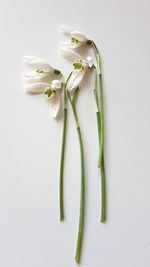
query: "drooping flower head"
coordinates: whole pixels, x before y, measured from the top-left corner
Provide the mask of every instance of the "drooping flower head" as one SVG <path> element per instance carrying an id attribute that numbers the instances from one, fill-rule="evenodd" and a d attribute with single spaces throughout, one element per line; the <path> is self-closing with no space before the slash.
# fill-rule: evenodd
<path id="1" fill-rule="evenodd" d="M 60 71 L 54 68 L 49 64 L 43 60 L 36 57 L 28 56 L 27 55 L 24 59 L 25 64 L 29 70 L 29 71 L 24 73 L 24 85 L 25 89 L 27 92 L 36 94 L 39 93 L 44 93 L 44 95 L 47 95 L 48 99 L 51 99 L 51 104 L 53 117 L 56 118 L 58 114 L 60 106 L 60 90 L 62 86 L 62 76 Z M 59 80 L 54 80 L 54 75 L 57 75 L 58 79 Z"/>
<path id="2" fill-rule="evenodd" d="M 72 74 L 67 84 L 67 88 L 70 92 L 74 92 L 75 89 L 79 86 L 82 81 L 84 76 L 87 69 L 90 68 L 90 69 L 94 67 L 93 63 L 93 59 L 90 57 L 85 58 L 87 59 L 82 59 L 82 57 L 76 52 L 70 49 L 64 48 L 66 47 L 61 47 L 60 50 L 61 55 L 68 60 L 72 62 L 73 66 L 73 69 Z"/>
<path id="3" fill-rule="evenodd" d="M 54 68 L 49 64 L 43 60 L 36 57 L 29 56 L 25 56 L 24 59 L 25 64 L 28 69 L 28 71 L 24 73 L 24 86 L 26 91 L 33 93 L 40 93 L 44 91 L 45 87 L 47 87 L 48 86 L 50 81 L 53 74 L 60 75 L 61 73 L 60 71 Z"/>
<path id="4" fill-rule="evenodd" d="M 50 85 L 46 87 L 44 91 L 44 95 L 48 97 L 47 98 L 51 100 L 51 107 L 52 113 L 54 118 L 56 118 L 59 112 L 60 108 L 60 89 L 62 89 L 62 82 L 59 80 L 53 80 L 50 84 Z"/>
<path id="5" fill-rule="evenodd" d="M 69 41 L 63 43 L 63 45 L 64 47 L 69 49 L 73 49 L 83 46 L 87 44 L 90 44 L 91 42 L 85 35 L 78 31 L 76 31 L 70 28 L 71 27 L 63 26 L 64 25 L 60 26 L 60 31 L 64 34 L 69 37 Z"/>

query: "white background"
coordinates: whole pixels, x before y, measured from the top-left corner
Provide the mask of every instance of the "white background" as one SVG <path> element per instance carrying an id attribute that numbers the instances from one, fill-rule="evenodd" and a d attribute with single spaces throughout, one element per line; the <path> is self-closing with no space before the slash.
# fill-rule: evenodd
<path id="1" fill-rule="evenodd" d="M 71 267 L 75 266 L 74 255 L 77 233 L 79 205 L 80 173 L 79 147 L 71 109 L 69 111 L 64 184 L 65 190 L 65 222 L 59 223 L 58 181 L 62 118 L 55 122 L 51 117 L 49 104 L 42 95 L 31 96 L 24 93 L 22 80 L 23 72 L 23 55 L 30 55 L 38 56 L 45 59 L 55 66 L 63 70 L 66 77 L 72 66 L 58 55 L 58 48 L 63 38 L 58 31 L 59 24 L 69 25 L 83 32 L 90 38 L 94 39 L 101 51 L 104 83 L 105 125 L 105 155 L 107 186 L 107 224 L 100 224 L 100 179 L 97 164 L 98 147 L 94 99 L 92 90 L 93 86 L 93 77 L 87 79 L 80 92 L 77 105 L 84 143 L 86 179 L 86 189 L 85 226 L 81 264 L 84 267 L 150 267 L 150 261 L 150 18 L 149 13 L 150 7 L 149 0 L 113 0 L 71 1 L 67 0 L 57 1 L 48 0 L 42 1 L 35 0 L 29 1 L 0 1 L 0 266 L 5 267 Z"/>

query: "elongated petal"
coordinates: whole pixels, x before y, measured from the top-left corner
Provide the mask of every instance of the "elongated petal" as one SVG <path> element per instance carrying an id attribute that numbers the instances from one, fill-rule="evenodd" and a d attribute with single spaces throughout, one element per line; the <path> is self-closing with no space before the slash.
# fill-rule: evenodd
<path id="1" fill-rule="evenodd" d="M 27 78 L 35 77 L 36 73 L 35 71 L 29 71 L 31 72 L 26 72 L 24 73 L 24 77 Z"/>
<path id="2" fill-rule="evenodd" d="M 53 117 L 56 118 L 59 112 L 60 108 L 60 94 L 58 90 L 54 95 L 51 100 L 51 108 Z"/>
<path id="3" fill-rule="evenodd" d="M 38 57 L 30 56 L 24 56 L 24 61 L 25 63 L 29 63 L 33 61 L 34 60 L 40 59 Z"/>
<path id="4" fill-rule="evenodd" d="M 73 62 L 77 60 L 82 60 L 81 56 L 76 52 L 70 49 L 63 47 L 61 47 L 60 50 L 61 55 L 68 60 L 72 62 Z"/>
<path id="5" fill-rule="evenodd" d="M 39 69 L 45 72 L 49 72 L 54 71 L 54 68 L 49 65 L 48 63 L 41 59 L 36 59 L 34 60 L 29 63 L 28 63 L 30 67 L 31 67 L 36 70 Z"/>
<path id="6" fill-rule="evenodd" d="M 82 42 L 86 42 L 87 41 L 87 37 L 86 39 L 85 34 L 84 36 L 81 32 L 77 31 L 72 31 L 71 34 L 71 36 L 76 38 L 79 42 L 81 41 Z"/>
<path id="7" fill-rule="evenodd" d="M 73 92 L 75 88 L 76 89 L 78 87 L 82 80 L 85 74 L 85 69 L 81 70 L 74 70 L 68 82 L 67 87 L 68 90 Z"/>
<path id="8" fill-rule="evenodd" d="M 72 31 L 74 30 L 70 27 L 63 25 L 62 24 L 59 28 L 60 32 L 70 37 L 71 35 L 71 31 Z"/>
<path id="9" fill-rule="evenodd" d="M 67 49 L 75 49 L 82 46 L 84 43 L 80 42 L 76 43 L 73 43 L 70 41 L 66 42 L 65 41 L 62 45 L 62 47 L 63 47 Z"/>
<path id="10" fill-rule="evenodd" d="M 25 78 L 37 78 L 35 77 L 39 78 L 43 78 L 51 76 L 50 75 L 50 73 L 48 72 L 39 73 L 39 74 L 34 71 L 30 71 L 32 72 L 25 72 L 24 75 Z"/>
<path id="11" fill-rule="evenodd" d="M 38 83 L 47 83 L 47 81 L 51 82 L 49 81 L 51 80 L 46 77 L 40 76 L 32 76 L 30 77 L 25 77 L 24 80 L 25 84 Z"/>
<path id="12" fill-rule="evenodd" d="M 29 84 L 26 84 L 25 86 L 25 90 L 30 93 L 39 93 L 43 92 L 45 88 L 50 84 L 47 83 L 33 83 Z"/>

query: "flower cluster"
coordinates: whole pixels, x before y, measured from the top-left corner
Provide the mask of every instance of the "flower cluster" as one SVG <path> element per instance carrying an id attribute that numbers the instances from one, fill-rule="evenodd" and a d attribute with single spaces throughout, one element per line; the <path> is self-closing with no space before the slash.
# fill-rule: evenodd
<path id="1" fill-rule="evenodd" d="M 97 125 L 99 146 L 98 167 L 100 168 L 101 178 L 101 222 L 104 222 L 106 218 L 106 198 L 105 179 L 104 156 L 104 123 L 103 100 L 102 75 L 100 55 L 99 51 L 94 41 L 89 39 L 82 33 L 65 26 L 61 26 L 60 31 L 69 39 L 61 44 L 59 51 L 62 57 L 70 61 L 72 65 L 72 69 L 66 80 L 61 71 L 53 67 L 45 61 L 36 57 L 28 56 L 24 57 L 24 60 L 27 70 L 24 74 L 24 88 L 28 93 L 33 94 L 42 93 L 50 102 L 53 117 L 56 118 L 60 112 L 61 99 L 63 99 L 63 122 L 62 139 L 61 151 L 60 166 L 59 189 L 60 218 L 61 222 L 64 218 L 63 191 L 63 185 L 65 150 L 66 137 L 68 104 L 70 103 L 74 117 L 79 141 L 80 152 L 81 172 L 80 206 L 79 217 L 78 233 L 75 257 L 76 263 L 80 262 L 82 243 L 83 236 L 84 216 L 84 209 L 85 205 L 84 196 L 85 188 L 84 159 L 84 153 L 81 130 L 78 116 L 76 106 L 77 93 L 81 87 L 85 74 L 88 69 L 95 73 L 95 79 L 93 91 L 96 103 L 96 109 Z M 92 48 L 97 63 L 95 65 L 92 56 L 83 57 L 77 52 L 78 47 Z M 63 92 L 63 98 L 61 96 L 61 92 Z"/>

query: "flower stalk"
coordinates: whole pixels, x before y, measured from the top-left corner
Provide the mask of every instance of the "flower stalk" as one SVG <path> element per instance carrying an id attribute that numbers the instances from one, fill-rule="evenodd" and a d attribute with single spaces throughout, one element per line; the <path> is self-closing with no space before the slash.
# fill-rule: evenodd
<path id="1" fill-rule="evenodd" d="M 59 196 L 60 212 L 60 221 L 64 220 L 64 213 L 63 196 L 63 181 L 64 165 L 64 161 L 65 149 L 66 133 L 66 128 L 67 124 L 66 126 L 67 118 L 67 105 L 66 96 L 65 87 L 64 89 L 64 107 L 63 122 L 62 139 L 61 150 L 60 167 L 60 171 L 59 188 Z"/>
<path id="2" fill-rule="evenodd" d="M 104 158 L 102 154 L 102 161 L 100 170 L 101 174 L 101 218 L 101 222 L 105 222 L 106 218 L 106 193 L 105 176 L 105 171 Z M 100 144 L 100 136 L 101 130 L 100 119 L 100 115 L 99 110 L 97 113 L 96 111 L 97 121 L 98 134 L 99 146 Z"/>
<path id="3" fill-rule="evenodd" d="M 63 188 L 63 183 L 64 167 L 65 149 L 66 138 L 67 120 L 67 109 L 68 111 L 67 104 L 67 84 L 72 74 L 72 72 L 68 77 L 66 81 L 63 86 L 64 98 L 64 105 L 63 122 L 62 137 L 61 150 L 60 163 L 60 167 L 59 184 L 59 206 L 60 212 L 59 210 L 60 216 L 60 221 L 63 221 L 64 219 L 64 205 Z"/>
<path id="4" fill-rule="evenodd" d="M 106 184 L 105 179 L 106 181 L 105 176 L 105 172 L 104 157 L 102 153 L 102 157 L 101 170 L 101 193 L 102 191 L 101 196 L 101 222 L 105 222 L 106 218 L 106 186 L 105 182 Z"/>
<path id="5" fill-rule="evenodd" d="M 80 198 L 80 205 L 79 218 L 78 233 L 76 249 L 75 255 L 75 259 L 78 264 L 80 262 L 82 243 L 83 235 L 84 217 L 84 198 L 85 184 L 84 165 L 84 157 L 83 148 L 82 137 L 80 128 L 78 120 L 78 118 L 75 106 L 75 101 L 72 101 L 76 98 L 71 99 L 70 93 L 68 91 L 68 96 L 72 109 L 76 125 L 79 142 L 80 150 L 81 171 L 81 181 Z"/>
<path id="6" fill-rule="evenodd" d="M 100 147 L 99 156 L 98 165 L 99 169 L 101 167 L 103 151 L 104 135 L 104 117 L 103 100 L 103 94 L 102 77 L 101 65 L 100 58 L 100 54 L 98 49 L 95 43 L 93 42 L 92 41 L 92 45 L 95 56 L 97 61 L 98 75 L 99 81 L 100 97 L 100 122 L 101 126 L 100 137 Z"/>
<path id="7" fill-rule="evenodd" d="M 100 168 L 101 176 L 101 222 L 105 222 L 106 218 L 106 192 L 105 173 L 104 157 L 103 152 L 103 147 L 104 123 L 103 104 L 103 100 L 102 81 L 102 77 L 100 59 L 100 55 L 98 50 L 94 42 L 92 44 L 96 59 L 97 60 L 98 68 L 99 85 L 100 89 L 100 100 L 99 102 L 98 99 L 97 80 L 97 71 L 95 71 L 95 82 L 94 93 L 96 105 L 96 110 L 97 124 L 98 132 L 99 148 L 99 152 L 98 167 Z M 99 107 L 99 103 L 100 101 L 100 109 Z"/>

